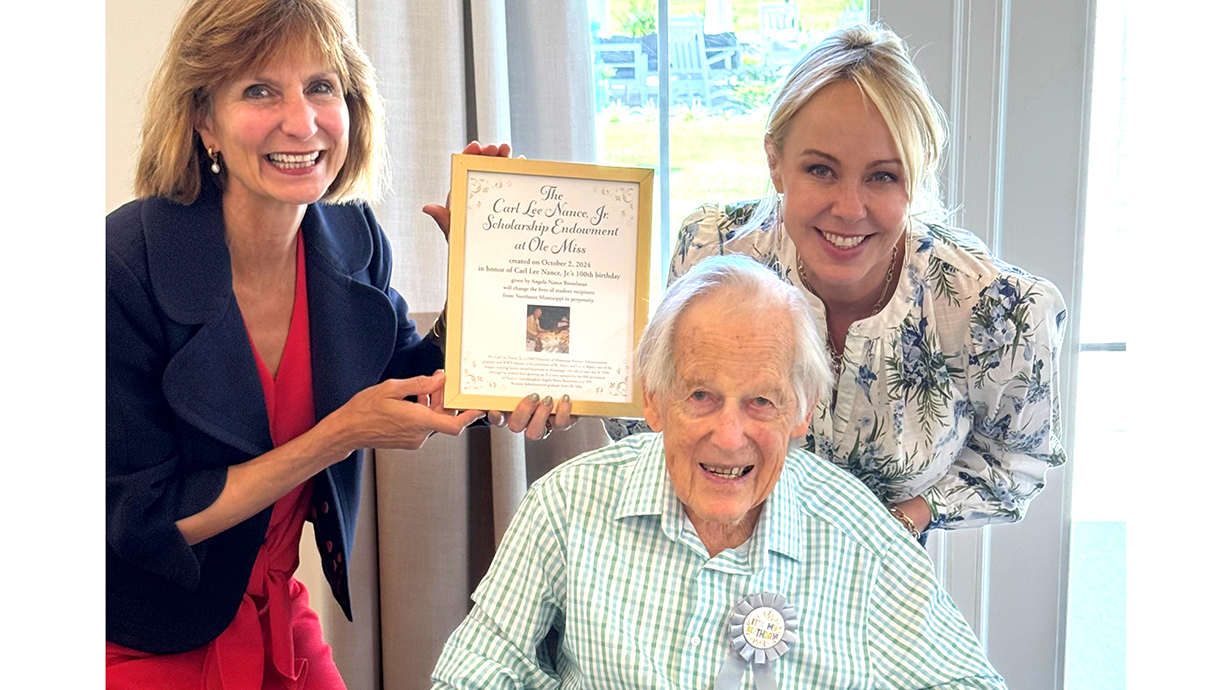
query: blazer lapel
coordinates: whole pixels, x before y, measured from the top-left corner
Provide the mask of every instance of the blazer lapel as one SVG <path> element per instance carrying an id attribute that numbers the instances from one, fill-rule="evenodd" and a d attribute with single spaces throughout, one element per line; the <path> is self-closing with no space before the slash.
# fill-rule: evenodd
<path id="1" fill-rule="evenodd" d="M 171 358 L 163 377 L 163 390 L 171 407 L 183 418 L 212 437 L 254 456 L 267 452 L 273 447 L 263 392 L 245 327 L 238 306 L 232 306 L 201 326 L 200 330 Z"/>
<path id="2" fill-rule="evenodd" d="M 378 382 L 392 354 L 396 332 L 396 320 L 391 303 L 383 292 L 370 284 L 367 273 L 373 250 L 371 231 L 351 226 L 364 217 L 347 206 L 323 207 L 315 203 L 307 208 L 302 225 L 305 244 L 315 413 L 318 420 L 345 404 L 355 393 Z"/>
<path id="3" fill-rule="evenodd" d="M 217 439 L 255 456 L 272 448 L 264 399 L 246 328 L 231 287 L 230 260 L 223 233 L 222 211 L 217 194 L 205 191 L 191 207 L 154 199 L 147 206 L 145 223 L 153 289 L 160 306 L 172 321 L 183 326 L 172 338 L 174 352 L 163 376 L 163 390 L 173 409 L 188 422 Z M 379 381 L 393 351 L 397 324 L 391 303 L 381 290 L 369 284 L 369 265 L 374 250 L 372 229 L 357 226 L 365 216 L 346 206 L 324 207 L 314 203 L 307 208 L 302 224 L 305 246 L 315 416 L 318 421 L 347 402 L 357 392 Z"/>
<path id="4" fill-rule="evenodd" d="M 257 456 L 272 448 L 263 393 L 243 319 L 231 288 L 230 260 L 224 237 L 222 213 L 217 194 L 204 189 L 199 199 L 190 207 L 152 198 L 143 211 L 151 280 L 155 298 L 170 321 L 168 332 L 172 354 L 163 375 L 162 390 L 173 410 L 182 418 L 205 433 L 244 452 Z"/>

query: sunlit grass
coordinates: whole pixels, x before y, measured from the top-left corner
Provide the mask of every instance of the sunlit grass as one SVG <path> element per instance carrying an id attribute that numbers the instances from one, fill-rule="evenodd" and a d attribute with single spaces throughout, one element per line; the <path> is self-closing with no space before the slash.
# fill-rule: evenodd
<path id="1" fill-rule="evenodd" d="M 724 203 L 763 196 L 767 187 L 767 171 L 762 146 L 764 114 L 724 116 L 717 115 L 701 117 L 677 116 L 670 120 L 671 195 L 670 204 L 671 228 L 677 228 L 685 216 L 704 202 Z M 600 159 L 603 164 L 658 168 L 659 145 L 657 120 L 628 117 L 618 123 L 601 116 L 597 123 L 600 140 Z"/>
<path id="2" fill-rule="evenodd" d="M 801 27 L 805 31 L 811 32 L 828 31 L 834 28 L 840 12 L 849 4 L 849 0 L 800 0 L 798 3 Z M 732 14 L 735 32 L 756 32 L 760 30 L 759 23 L 758 6 L 763 0 L 731 0 Z M 704 16 L 706 0 L 671 0 L 669 13 L 672 17 L 693 15 Z M 608 30 L 613 34 L 618 33 L 619 18 L 630 11 L 631 0 L 608 0 Z"/>
<path id="3" fill-rule="evenodd" d="M 710 114 L 699 108 L 693 111 L 674 109 L 671 119 L 671 171 L 670 228 L 677 228 L 684 217 L 703 202 L 728 202 L 759 197 L 769 191 L 762 142 L 764 114 L 732 115 Z M 659 152 L 657 112 L 619 106 L 608 106 L 597 118 L 601 162 L 611 165 L 657 167 Z M 840 14 L 847 7 L 863 7 L 865 3 L 859 0 L 799 0 L 798 5 L 802 30 L 816 38 L 835 27 Z M 758 9 L 761 0 L 731 0 L 734 29 L 739 34 L 755 34 L 760 31 Z M 627 15 L 634 4 L 657 17 L 657 2 L 650 0 L 607 0 L 607 32 L 620 34 L 620 17 Z M 662 0 L 670 3 L 670 16 L 704 15 L 707 0 Z"/>

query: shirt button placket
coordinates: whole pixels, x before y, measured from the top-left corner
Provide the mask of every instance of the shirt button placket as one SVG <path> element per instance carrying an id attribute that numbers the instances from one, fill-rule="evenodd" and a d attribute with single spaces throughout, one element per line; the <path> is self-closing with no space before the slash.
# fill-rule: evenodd
<path id="1" fill-rule="evenodd" d="M 723 577 L 723 573 L 704 567 L 699 569 L 695 577 L 697 597 L 695 601 L 693 614 L 686 629 L 686 641 L 688 646 L 682 655 L 681 672 L 681 687 L 708 687 L 713 679 L 705 677 L 710 666 L 710 656 L 706 651 L 701 649 L 715 622 L 712 618 L 713 600 L 718 589 L 721 593 L 722 588 L 719 584 Z M 708 635 L 702 636 L 703 631 Z"/>

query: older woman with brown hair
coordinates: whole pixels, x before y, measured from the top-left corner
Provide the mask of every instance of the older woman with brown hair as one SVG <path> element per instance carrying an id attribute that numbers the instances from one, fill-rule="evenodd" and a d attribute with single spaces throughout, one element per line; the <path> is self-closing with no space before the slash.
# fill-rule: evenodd
<path id="1" fill-rule="evenodd" d="M 343 685 L 303 587 L 293 578 L 303 522 L 312 519 L 322 562 L 335 598 L 349 617 L 348 569 L 359 503 L 361 447 L 418 449 L 432 432 L 459 433 L 484 413 L 445 411 L 439 328 L 423 340 L 407 317 L 407 304 L 390 286 L 391 248 L 367 204 L 384 185 L 383 116 L 371 66 L 333 0 L 194 0 L 181 15 L 150 91 L 136 181 L 137 199 L 107 217 L 107 674 L 109 687 L 338 688 Z M 551 408 L 528 397 L 510 417 L 510 428 L 545 434 Z M 508 156 L 509 148 L 470 145 L 465 152 Z M 557 419 L 567 426 L 568 404 L 560 405 Z"/>

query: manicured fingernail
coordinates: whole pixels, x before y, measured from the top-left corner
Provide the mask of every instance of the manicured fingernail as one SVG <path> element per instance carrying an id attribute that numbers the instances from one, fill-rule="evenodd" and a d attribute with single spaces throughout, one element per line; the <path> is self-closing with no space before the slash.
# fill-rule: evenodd
<path id="1" fill-rule="evenodd" d="M 547 396 L 549 397 L 544 398 L 543 403 L 546 407 L 551 408 L 552 404 L 553 401 L 551 396 Z"/>
<path id="2" fill-rule="evenodd" d="M 561 403 L 566 403 L 570 401 L 570 398 L 568 394 L 564 394 L 561 399 Z"/>
<path id="3" fill-rule="evenodd" d="M 531 394 L 530 399 L 533 403 L 537 403 L 539 400 L 539 394 L 535 393 Z"/>

